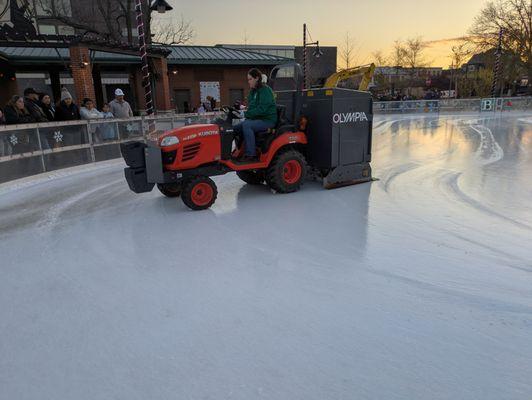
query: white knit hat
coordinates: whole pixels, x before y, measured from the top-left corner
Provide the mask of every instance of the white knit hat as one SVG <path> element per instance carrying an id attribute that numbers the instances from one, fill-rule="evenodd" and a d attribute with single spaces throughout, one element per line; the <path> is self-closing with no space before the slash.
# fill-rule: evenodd
<path id="1" fill-rule="evenodd" d="M 63 101 L 69 98 L 72 99 L 72 97 L 68 90 L 67 89 L 63 87 L 61 91 L 61 101 Z"/>
<path id="2" fill-rule="evenodd" d="M 115 96 L 124 96 L 124 91 L 123 93 L 122 89 L 118 88 L 115 91 Z"/>

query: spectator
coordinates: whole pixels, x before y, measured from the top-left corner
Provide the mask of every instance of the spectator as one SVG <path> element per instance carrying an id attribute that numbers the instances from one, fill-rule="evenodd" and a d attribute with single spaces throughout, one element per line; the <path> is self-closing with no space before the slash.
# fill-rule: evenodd
<path id="1" fill-rule="evenodd" d="M 212 98 L 211 96 L 207 96 L 206 100 L 203 104 L 204 108 L 205 108 L 206 112 L 210 112 L 213 111 L 211 106 L 212 104 L 211 100 Z"/>
<path id="2" fill-rule="evenodd" d="M 206 110 L 203 103 L 200 103 L 199 108 L 198 106 L 197 113 L 199 114 L 203 114 L 207 111 Z"/>
<path id="3" fill-rule="evenodd" d="M 55 119 L 55 115 L 56 111 L 54 106 L 49 95 L 45 93 L 41 93 L 39 96 L 39 104 L 45 115 L 48 121 L 54 121 Z"/>
<path id="4" fill-rule="evenodd" d="M 92 119 L 98 119 L 103 118 L 103 114 L 94 107 L 94 102 L 89 98 L 84 98 L 82 104 L 82 108 L 81 106 L 80 113 L 81 119 L 91 120 Z"/>
<path id="5" fill-rule="evenodd" d="M 6 123 L 3 111 L 0 107 L 0 125 L 5 125 Z"/>
<path id="6" fill-rule="evenodd" d="M 48 119 L 39 104 L 39 96 L 37 92 L 32 88 L 26 88 L 24 91 L 24 104 L 29 113 L 32 115 L 36 122 L 48 122 Z"/>
<path id="7" fill-rule="evenodd" d="M 108 103 L 104 103 L 102 110 L 103 119 L 104 118 L 114 118 L 114 116 L 112 112 L 111 111 L 110 107 Z"/>
<path id="8" fill-rule="evenodd" d="M 101 125 L 101 136 L 103 140 L 116 140 L 117 136 L 115 127 L 115 123 L 106 123 Z M 104 119 L 111 119 L 115 117 L 110 110 L 109 104 L 105 103 L 102 109 L 102 115 Z"/>
<path id="9" fill-rule="evenodd" d="M 5 116 L 6 124 L 17 124 L 32 123 L 36 122 L 35 118 L 31 115 L 25 106 L 24 98 L 15 94 L 10 100 L 4 110 Z"/>
<path id="10" fill-rule="evenodd" d="M 213 97 L 211 97 L 210 100 L 211 111 L 214 111 L 216 107 L 217 102 L 215 98 Z"/>
<path id="11" fill-rule="evenodd" d="M 94 120 L 103 118 L 102 113 L 97 110 L 94 106 L 94 102 L 89 98 L 84 98 L 82 102 L 82 106 L 80 109 L 80 113 L 81 119 L 86 120 Z M 101 128 L 99 124 L 91 124 L 89 127 L 89 132 L 93 138 L 93 142 L 98 143 L 102 142 L 101 132 Z"/>
<path id="12" fill-rule="evenodd" d="M 61 100 L 56 110 L 55 116 L 57 121 L 67 121 L 78 120 L 80 119 L 80 115 L 78 107 L 74 103 L 71 95 L 66 88 L 63 88 L 61 92 Z"/>
<path id="13" fill-rule="evenodd" d="M 133 117 L 133 113 L 130 105 L 124 98 L 124 92 L 119 88 L 115 90 L 115 99 L 109 103 L 110 109 L 115 118 L 126 118 Z"/>

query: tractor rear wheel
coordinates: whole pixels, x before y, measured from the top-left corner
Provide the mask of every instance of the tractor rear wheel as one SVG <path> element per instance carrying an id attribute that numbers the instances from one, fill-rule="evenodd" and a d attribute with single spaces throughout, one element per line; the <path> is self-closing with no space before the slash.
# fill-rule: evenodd
<path id="1" fill-rule="evenodd" d="M 290 150 L 276 155 L 268 168 L 266 175 L 266 180 L 269 186 L 277 192 L 280 193 L 290 193 L 299 190 L 306 176 L 307 170 L 305 157 L 298 150 Z"/>
<path id="2" fill-rule="evenodd" d="M 181 195 L 184 204 L 193 210 L 203 210 L 209 208 L 215 201 L 217 197 L 217 188 L 213 180 L 205 176 L 200 176 L 191 179 L 185 182 Z"/>
<path id="3" fill-rule="evenodd" d="M 182 188 L 180 184 L 174 183 L 169 183 L 165 184 L 157 184 L 157 187 L 161 193 L 167 197 L 173 198 L 175 197 L 179 197 L 181 193 Z"/>
<path id="4" fill-rule="evenodd" d="M 243 170 L 245 171 L 237 171 L 237 175 L 240 179 L 248 184 L 253 185 L 260 185 L 264 182 L 265 178 L 265 174 L 264 171 Z"/>

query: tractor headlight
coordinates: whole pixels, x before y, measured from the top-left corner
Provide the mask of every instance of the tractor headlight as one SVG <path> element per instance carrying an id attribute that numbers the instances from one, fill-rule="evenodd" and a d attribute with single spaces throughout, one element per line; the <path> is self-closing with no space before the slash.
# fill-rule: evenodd
<path id="1" fill-rule="evenodd" d="M 163 138 L 160 145 L 161 147 L 165 147 L 175 145 L 179 143 L 179 139 L 175 136 L 168 136 L 164 138 Z"/>

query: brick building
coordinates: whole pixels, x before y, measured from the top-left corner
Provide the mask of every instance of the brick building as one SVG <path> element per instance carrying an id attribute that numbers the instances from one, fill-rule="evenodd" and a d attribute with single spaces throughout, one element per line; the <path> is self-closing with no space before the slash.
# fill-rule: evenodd
<path id="1" fill-rule="evenodd" d="M 329 76 L 333 74 L 337 71 L 337 47 L 333 46 L 320 46 L 320 54 L 318 58 L 314 54 L 315 47 L 309 47 L 307 50 L 307 68 L 308 80 L 310 87 L 321 87 Z M 304 50 L 303 46 L 280 45 L 226 44 L 219 44 L 217 46 L 248 51 L 293 59 L 301 65 L 303 65 L 303 58 Z"/>
<path id="2" fill-rule="evenodd" d="M 84 47 L 80 49 L 75 48 L 3 47 L 0 41 L 0 65 L 2 69 L 0 76 L 0 105 L 4 105 L 12 94 L 21 94 L 26 87 L 33 87 L 37 90 L 49 93 L 58 101 L 61 87 L 66 87 L 78 101 L 85 96 L 95 98 L 99 107 L 105 102 L 112 100 L 115 88 L 121 88 L 126 93 L 126 97 L 138 114 L 145 111 L 144 94 L 141 84 L 140 60 L 138 56 L 100 51 L 94 51 Z M 252 67 L 257 67 L 268 74 L 272 67 L 291 60 L 287 58 L 241 50 L 210 46 L 166 46 L 170 53 L 167 58 L 154 58 L 151 62 L 152 72 L 155 76 L 154 99 L 156 109 L 160 112 L 177 110 L 178 112 L 191 111 L 208 95 L 216 98 L 219 104 L 232 104 L 236 100 L 243 100 L 247 94 L 246 72 Z M 74 73 L 82 77 L 75 86 Z"/>

